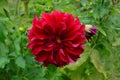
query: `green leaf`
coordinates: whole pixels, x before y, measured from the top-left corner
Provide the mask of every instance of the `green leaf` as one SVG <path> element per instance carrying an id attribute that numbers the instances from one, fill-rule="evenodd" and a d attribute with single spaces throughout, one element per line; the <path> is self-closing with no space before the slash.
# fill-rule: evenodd
<path id="1" fill-rule="evenodd" d="M 41 73 L 38 73 L 39 78 L 40 77 L 44 77 L 46 73 L 45 74 L 46 68 L 44 67 L 40 67 L 40 69 L 36 71 L 39 71 Z"/>
<path id="2" fill-rule="evenodd" d="M 9 51 L 7 47 L 4 43 L 0 42 L 0 56 L 6 56 L 6 55 Z"/>
<path id="3" fill-rule="evenodd" d="M 20 39 L 18 37 L 14 42 L 15 50 L 18 56 L 20 53 Z"/>
<path id="4" fill-rule="evenodd" d="M 98 27 L 98 29 L 100 32 L 101 33 L 106 37 L 107 36 L 105 32 L 102 28 Z"/>
<path id="5" fill-rule="evenodd" d="M 3 8 L 5 14 L 9 19 L 10 17 L 9 12 L 4 8 Z"/>
<path id="6" fill-rule="evenodd" d="M 113 41 L 112 46 L 120 46 L 120 38 L 119 38 L 114 42 Z"/>
<path id="7" fill-rule="evenodd" d="M 0 68 L 4 68 L 7 63 L 9 63 L 9 59 L 6 57 L 0 57 Z"/>
<path id="8" fill-rule="evenodd" d="M 48 80 L 46 78 L 36 77 L 32 80 Z"/>
<path id="9" fill-rule="evenodd" d="M 1 0 L 0 3 L 0 12 L 1 12 L 3 8 L 7 8 L 8 7 L 7 3 L 8 5 L 8 1 L 6 0 Z"/>
<path id="10" fill-rule="evenodd" d="M 0 41 L 4 41 L 8 33 L 7 28 L 6 30 L 6 25 L 4 23 L 0 22 L 0 31 L 1 29 L 0 34 Z"/>
<path id="11" fill-rule="evenodd" d="M 16 76 L 12 76 L 11 80 L 22 80 L 19 75 L 14 75 Z"/>
<path id="12" fill-rule="evenodd" d="M 57 67 L 51 64 L 49 65 L 48 66 L 48 70 L 52 72 L 55 72 L 57 69 Z"/>
<path id="13" fill-rule="evenodd" d="M 84 53 L 80 55 L 80 58 L 76 61 L 78 62 L 72 63 L 66 66 L 67 67 L 71 70 L 74 70 L 86 62 L 90 54 L 90 49 L 92 49 L 88 46 L 90 45 L 85 45 L 87 46 Z"/>
<path id="14" fill-rule="evenodd" d="M 25 68 L 25 60 L 20 56 L 19 58 L 18 56 L 15 62 L 17 65 L 18 66 L 22 68 Z"/>
<path id="15" fill-rule="evenodd" d="M 9 55 L 9 56 L 16 57 L 17 57 L 17 54 L 15 52 L 11 52 Z"/>
<path id="16" fill-rule="evenodd" d="M 98 71 L 99 72 L 103 74 L 106 79 L 107 77 L 107 75 L 105 69 L 102 64 L 101 59 L 100 61 L 100 56 L 97 50 L 93 50 L 92 52 L 93 52 L 90 56 L 91 61 L 95 67 Z"/>
<path id="17" fill-rule="evenodd" d="M 82 5 L 85 6 L 86 6 L 86 5 L 88 2 L 88 0 L 81 0 Z"/>
<path id="18" fill-rule="evenodd" d="M 61 75 L 59 71 L 56 66 L 50 64 L 47 69 L 47 73 L 46 76 L 48 80 L 56 80 L 56 77 L 60 77 Z"/>

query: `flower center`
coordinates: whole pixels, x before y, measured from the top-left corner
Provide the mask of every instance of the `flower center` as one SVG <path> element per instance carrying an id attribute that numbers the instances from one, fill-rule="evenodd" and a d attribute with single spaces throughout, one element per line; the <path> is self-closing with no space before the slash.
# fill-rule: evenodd
<path id="1" fill-rule="evenodd" d="M 58 38 L 56 39 L 57 43 L 59 43 L 60 45 L 61 41 L 59 38 Z"/>

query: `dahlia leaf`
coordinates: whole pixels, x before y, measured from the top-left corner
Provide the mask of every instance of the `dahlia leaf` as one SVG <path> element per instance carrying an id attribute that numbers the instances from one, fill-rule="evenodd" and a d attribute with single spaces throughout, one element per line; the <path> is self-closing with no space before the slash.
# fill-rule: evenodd
<path id="1" fill-rule="evenodd" d="M 88 4 L 88 0 L 81 0 L 81 4 L 84 6 L 86 6 Z"/>
<path id="2" fill-rule="evenodd" d="M 0 34 L 0 41 L 4 41 L 8 34 L 8 32 L 5 24 L 1 22 L 0 23 L 0 31 L 1 29 Z"/>
<path id="3" fill-rule="evenodd" d="M 4 68 L 7 63 L 9 63 L 9 59 L 6 57 L 0 57 L 0 68 Z"/>
<path id="4" fill-rule="evenodd" d="M 63 80 L 61 76 L 61 73 L 60 73 L 58 68 L 55 66 L 50 64 L 47 68 L 47 70 L 46 74 L 47 72 L 46 76 L 48 80 Z"/>
<path id="5" fill-rule="evenodd" d="M 90 56 L 91 61 L 95 67 L 98 71 L 99 72 L 103 74 L 106 79 L 107 77 L 107 76 L 104 66 L 103 67 L 102 63 L 100 59 L 100 56 L 97 50 L 96 50 L 91 51 L 93 52 Z"/>
<path id="6" fill-rule="evenodd" d="M 0 3 L 0 11 L 1 13 L 3 8 L 7 8 L 8 10 L 8 0 L 1 0 Z"/>
<path id="7" fill-rule="evenodd" d="M 89 48 L 87 47 L 84 53 L 85 54 L 81 54 L 79 59 L 78 59 L 76 63 L 69 64 L 67 67 L 71 70 L 75 70 L 76 69 L 80 66 L 86 62 L 87 62 L 88 58 L 90 54 Z"/>
<path id="8" fill-rule="evenodd" d="M 105 32 L 102 28 L 98 27 L 98 29 L 100 32 L 101 33 L 106 37 L 107 36 Z"/>
<path id="9" fill-rule="evenodd" d="M 15 51 L 19 56 L 20 53 L 20 43 L 19 45 L 20 41 L 20 38 L 19 38 L 14 41 Z"/>
<path id="10" fill-rule="evenodd" d="M 6 56 L 9 51 L 8 47 L 4 44 L 5 43 L 0 42 L 0 56 Z"/>
<path id="11" fill-rule="evenodd" d="M 21 56 L 17 58 L 15 62 L 17 66 L 22 67 L 20 68 L 25 68 L 25 61 Z"/>
<path id="12" fill-rule="evenodd" d="M 48 79 L 44 78 L 36 77 L 38 78 L 34 78 L 34 80 L 46 80 Z"/>

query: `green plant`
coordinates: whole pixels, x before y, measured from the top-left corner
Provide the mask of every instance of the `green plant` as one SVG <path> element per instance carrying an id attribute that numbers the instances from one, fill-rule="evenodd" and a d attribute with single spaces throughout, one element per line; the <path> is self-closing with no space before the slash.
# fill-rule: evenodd
<path id="1" fill-rule="evenodd" d="M 119 64 L 120 56 L 120 24 L 120 4 L 119 0 L 1 0 L 0 5 L 0 80 L 119 80 L 120 78 L 120 62 Z M 82 23 L 95 25 L 99 28 L 98 35 L 94 36 L 92 41 L 90 42 L 86 42 L 86 48 L 84 53 L 82 54 L 80 59 L 74 64 L 70 64 L 62 68 L 57 68 L 52 65 L 47 66 L 49 67 L 44 67 L 42 63 L 37 63 L 39 62 L 34 61 L 33 56 L 30 52 L 26 47 L 28 43 L 27 35 L 27 31 L 31 26 L 31 22 L 33 18 L 34 13 L 36 13 L 40 18 L 40 14 L 44 12 L 50 12 L 53 10 L 58 10 L 67 12 L 79 17 Z"/>

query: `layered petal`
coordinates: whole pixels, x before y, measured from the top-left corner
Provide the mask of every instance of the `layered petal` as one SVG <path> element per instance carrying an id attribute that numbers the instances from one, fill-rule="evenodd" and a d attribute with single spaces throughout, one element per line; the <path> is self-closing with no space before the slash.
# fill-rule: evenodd
<path id="1" fill-rule="evenodd" d="M 45 66 L 49 66 L 47 65 L 52 64 L 56 66 L 61 67 L 66 65 L 72 62 L 74 62 L 79 58 L 80 54 L 84 52 L 83 44 L 86 38 L 85 37 L 85 25 L 80 23 L 80 21 L 78 17 L 74 18 L 72 14 L 69 14 L 65 12 L 54 11 L 51 13 L 43 13 L 41 17 L 42 18 L 37 18 L 36 14 L 32 22 L 32 27 L 29 31 L 28 29 L 28 38 L 30 41 L 30 42 L 27 47 L 31 49 L 31 53 L 35 56 L 35 60 L 37 60 L 39 62 L 43 62 Z M 94 33 L 94 29 L 92 32 Z"/>

